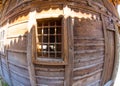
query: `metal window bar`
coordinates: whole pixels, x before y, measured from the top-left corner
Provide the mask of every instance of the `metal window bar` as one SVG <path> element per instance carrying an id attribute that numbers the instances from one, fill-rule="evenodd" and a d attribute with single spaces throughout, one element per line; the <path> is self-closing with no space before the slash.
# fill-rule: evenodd
<path id="1" fill-rule="evenodd" d="M 56 50 L 57 47 L 56 42 L 57 44 L 56 39 L 57 41 L 56 35 L 57 37 L 56 32 L 56 21 L 55 24 L 55 58 L 58 56 L 56 55 L 57 53 L 56 54 L 57 48 Z"/>
<path id="2" fill-rule="evenodd" d="M 42 23 L 42 34 L 41 45 L 41 53 L 43 58 L 43 52 L 42 54 L 43 50 L 43 45 L 42 47 L 43 43 L 43 35 L 44 23 Z M 39 41 L 40 41 L 40 40 L 39 39 Z"/>
<path id="3" fill-rule="evenodd" d="M 48 23 L 48 46 L 50 46 L 50 23 Z M 50 48 L 48 48 L 48 57 L 50 57 Z"/>
<path id="4" fill-rule="evenodd" d="M 60 30 L 60 32 L 57 32 L 58 29 L 61 29 L 62 26 L 60 25 L 62 24 L 58 25 L 56 24 L 59 23 L 61 23 L 61 21 L 57 21 L 53 20 L 54 21 L 54 25 L 51 24 L 52 18 L 51 20 L 47 20 L 46 22 L 46 20 L 41 22 L 41 25 L 38 25 L 37 32 L 37 36 L 39 40 L 38 44 L 41 46 L 41 51 L 40 52 L 42 55 L 39 57 L 44 58 L 52 58 L 59 59 L 57 58 L 61 59 L 60 58 L 62 59 L 62 55 L 60 55 L 60 57 L 56 54 L 59 54 L 57 53 L 62 54 L 62 48 L 61 50 L 62 46 L 61 42 L 62 43 L 60 36 L 61 38 L 62 35 L 62 31 Z M 38 32 L 41 28 L 42 30 L 40 31 L 42 31 L 40 35 Z M 47 57 L 43 55 L 43 53 L 46 52 Z M 42 48 L 45 46 L 48 48 L 46 49 Z M 47 26 L 45 23 L 44 25 L 44 21 L 46 23 L 47 21 Z M 60 49 L 59 50 L 57 49 L 58 47 L 58 45 Z M 42 39 L 39 38 L 40 36 L 41 38 Z M 49 49 L 52 48 L 51 50 Z M 45 31 L 46 29 L 46 33 Z M 55 32 L 52 32 L 53 31 Z"/>

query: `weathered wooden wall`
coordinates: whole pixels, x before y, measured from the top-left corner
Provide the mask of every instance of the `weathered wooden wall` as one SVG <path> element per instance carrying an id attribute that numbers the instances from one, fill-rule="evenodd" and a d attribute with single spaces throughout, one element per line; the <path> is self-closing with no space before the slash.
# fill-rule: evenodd
<path id="1" fill-rule="evenodd" d="M 104 55 L 104 41 L 102 25 L 102 21 L 100 20 L 94 19 L 90 20 L 91 19 L 86 19 L 82 18 L 84 19 L 75 18 L 74 31 L 74 47 L 75 45 L 74 50 L 75 48 L 74 54 L 75 58 L 74 56 L 74 78 L 73 78 L 76 85 L 77 86 L 87 86 L 87 84 L 91 85 L 93 84 L 95 86 L 99 86 L 99 85 L 101 78 L 101 74 L 103 73 L 101 73 L 103 69 L 102 66 L 103 68 L 103 60 L 105 56 Z M 98 15 L 96 16 L 100 19 L 100 16 Z M 82 83 L 84 82 L 89 82 L 87 83 Z M 92 79 L 90 78 L 94 78 L 94 80 Z M 86 78 L 88 79 L 85 79 Z"/>
<path id="2" fill-rule="evenodd" d="M 112 4 L 106 6 L 105 2 L 108 0 L 101 1 L 103 0 L 45 0 L 47 1 L 41 0 L 6 0 L 3 6 L 0 23 L 0 30 L 5 31 L 4 46 L 5 44 L 4 51 L 0 53 L 0 73 L 10 86 L 49 86 L 102 86 L 112 79 L 112 74 L 114 66 L 115 55 L 116 49 L 116 38 L 115 34 L 118 33 L 115 29 L 115 24 L 117 24 L 119 20 L 118 20 L 116 12 L 113 12 L 107 7 L 112 5 Z M 61 61 L 55 62 L 44 62 L 36 60 L 36 54 L 35 56 L 36 50 L 36 34 L 35 32 L 37 28 L 37 19 L 52 18 L 57 18 L 62 16 L 63 42 L 63 53 L 64 61 L 60 62 Z M 114 9 L 114 6 L 110 7 Z"/>

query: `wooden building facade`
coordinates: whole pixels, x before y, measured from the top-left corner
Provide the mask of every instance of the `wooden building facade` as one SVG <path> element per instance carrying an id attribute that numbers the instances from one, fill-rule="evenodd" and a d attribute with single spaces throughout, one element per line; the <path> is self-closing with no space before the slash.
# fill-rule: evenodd
<path id="1" fill-rule="evenodd" d="M 103 86 L 109 84 L 112 86 L 116 72 L 117 67 L 116 63 L 118 58 L 118 47 L 119 21 L 117 12 L 115 7 L 116 3 L 109 2 L 108 0 L 2 0 L 1 4 L 0 27 L 0 74 L 6 81 L 10 86 Z"/>

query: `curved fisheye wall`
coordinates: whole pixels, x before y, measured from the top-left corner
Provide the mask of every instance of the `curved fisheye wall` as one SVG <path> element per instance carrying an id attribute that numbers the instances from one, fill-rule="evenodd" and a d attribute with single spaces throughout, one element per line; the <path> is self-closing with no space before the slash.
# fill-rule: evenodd
<path id="1" fill-rule="evenodd" d="M 118 55 L 118 26 L 119 20 L 117 11 L 115 7 L 115 2 L 110 3 L 108 0 L 3 0 L 0 22 L 0 74 L 6 81 L 10 86 L 70 86 L 107 86 L 108 84 L 112 85 L 114 81 L 115 75 L 117 70 L 116 63 Z"/>

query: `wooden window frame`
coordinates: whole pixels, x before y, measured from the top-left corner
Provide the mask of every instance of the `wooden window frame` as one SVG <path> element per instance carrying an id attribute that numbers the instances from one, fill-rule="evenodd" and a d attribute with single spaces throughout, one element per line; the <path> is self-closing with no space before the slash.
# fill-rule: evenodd
<path id="1" fill-rule="evenodd" d="M 36 47 L 37 41 L 37 20 L 38 20 L 40 19 L 36 19 L 36 26 L 35 31 L 32 32 L 36 34 L 32 34 L 35 35 L 35 44 L 34 42 L 35 50 L 35 57 L 33 57 L 33 63 L 37 64 L 48 65 L 67 65 L 67 60 L 65 60 L 69 57 L 66 57 L 66 54 L 67 50 L 66 52 L 64 48 L 66 44 L 66 42 L 64 42 L 65 36 L 67 36 L 65 33 L 65 27 L 64 22 L 65 24 L 64 20 L 66 20 L 62 17 L 57 17 L 59 18 L 47 18 L 49 19 L 61 19 L 61 38 L 62 36 L 61 43 L 61 50 L 62 48 L 61 53 L 62 55 L 60 56 L 64 59 L 61 61 L 62 60 L 58 60 L 56 61 L 52 60 L 52 57 L 51 60 L 44 61 L 42 60 L 37 59 L 37 45 Z M 45 19 L 46 19 L 46 18 L 42 18 Z"/>

